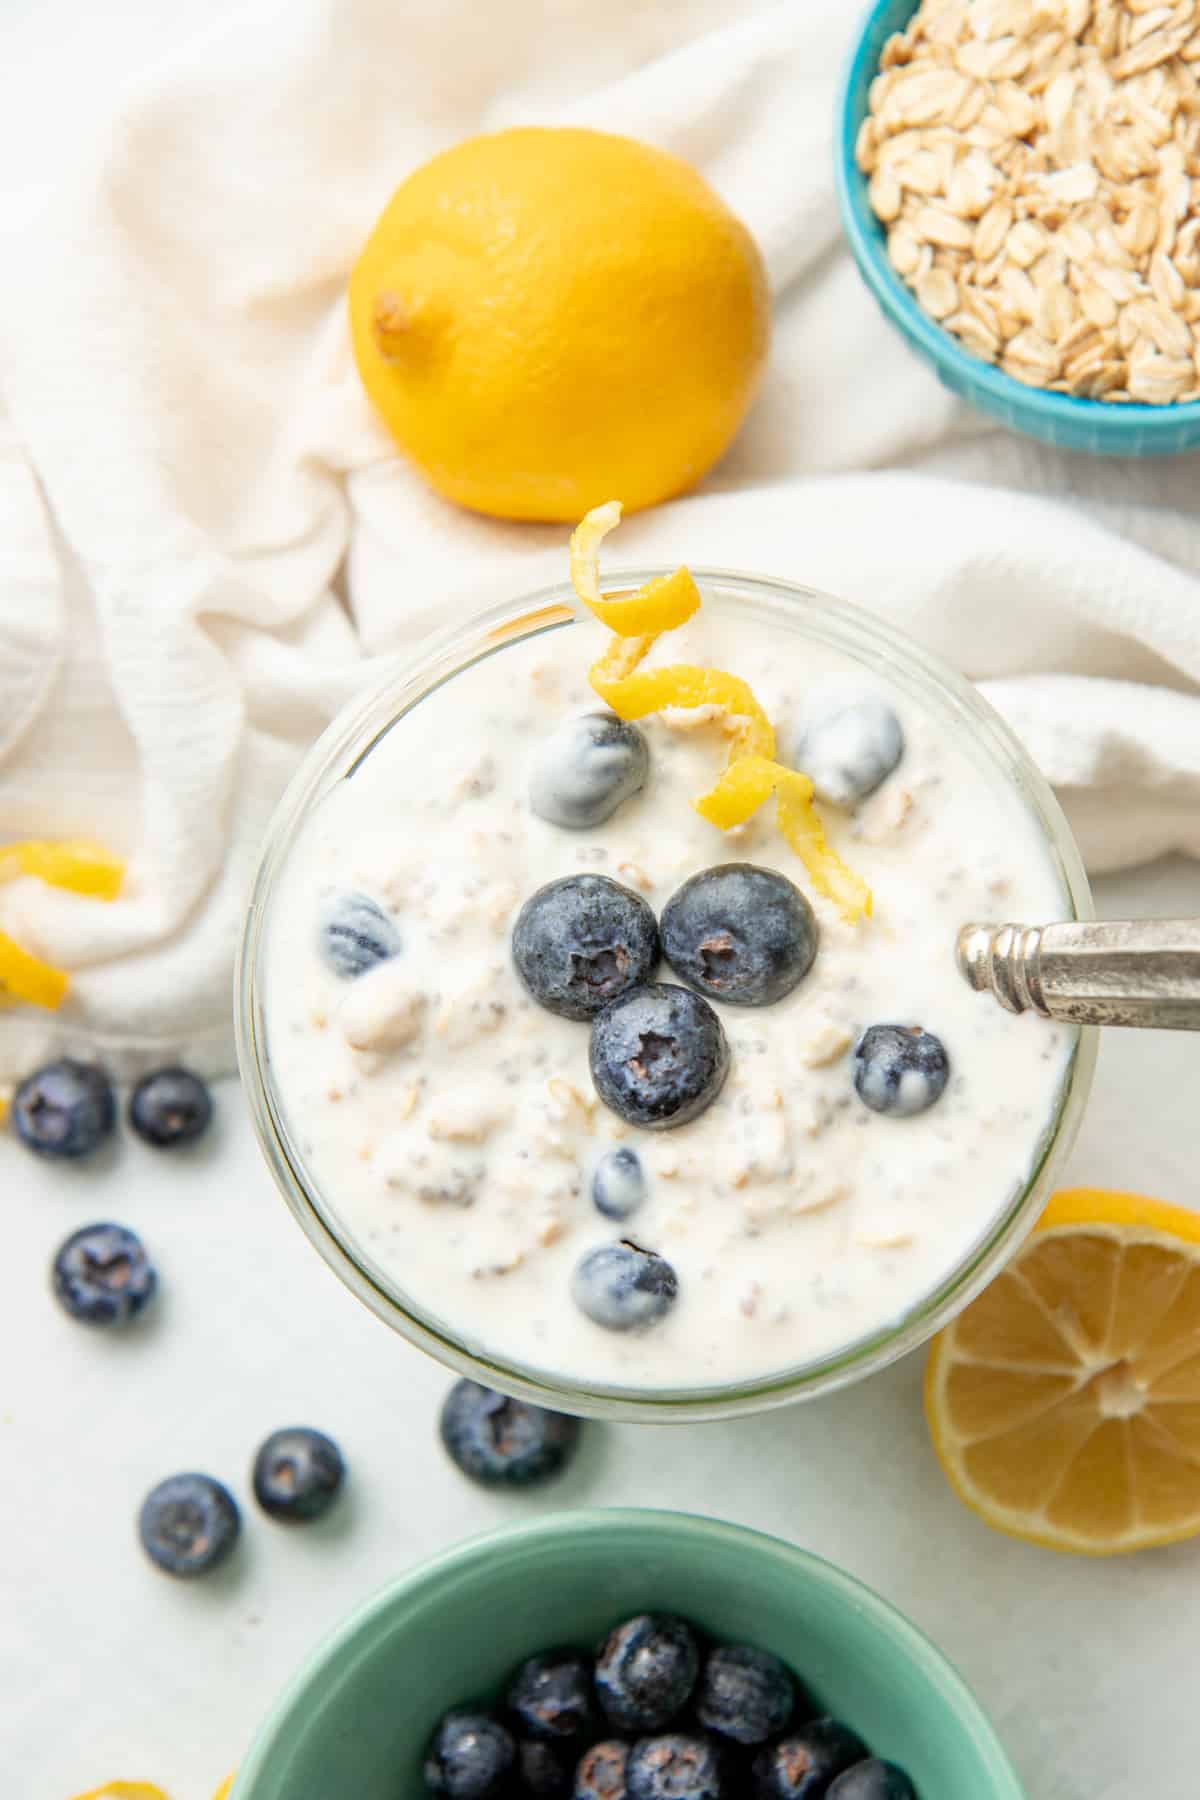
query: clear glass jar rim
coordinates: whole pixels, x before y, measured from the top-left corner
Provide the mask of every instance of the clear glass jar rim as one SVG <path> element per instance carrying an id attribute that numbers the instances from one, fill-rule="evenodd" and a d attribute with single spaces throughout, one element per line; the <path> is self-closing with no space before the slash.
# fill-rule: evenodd
<path id="1" fill-rule="evenodd" d="M 760 1410 L 831 1390 L 885 1366 L 923 1342 L 986 1285 L 1033 1225 L 1053 1174 L 1073 1143 L 1095 1066 L 1096 1033 L 1078 1030 L 1040 1157 L 1025 1187 L 932 1293 L 900 1317 L 822 1358 L 727 1387 L 675 1390 L 586 1386 L 470 1348 L 398 1291 L 337 1226 L 291 1142 L 281 1103 L 271 1084 L 259 974 L 259 955 L 274 885 L 297 832 L 318 800 L 367 756 L 394 722 L 461 669 L 525 636 L 571 622 L 578 612 L 570 584 L 559 582 L 456 621 L 393 658 L 366 692 L 343 709 L 309 751 L 280 801 L 266 834 L 240 947 L 235 988 L 235 1016 L 240 1070 L 260 1148 L 293 1214 L 326 1261 L 364 1304 L 406 1338 L 451 1368 L 513 1395 L 575 1413 L 637 1420 L 721 1417 Z M 1019 791 L 1059 871 L 1067 917 L 1093 917 L 1090 889 L 1074 838 L 1053 793 L 1005 721 L 966 679 L 880 616 L 800 584 L 695 565 L 691 570 L 702 591 L 781 613 L 775 621 L 878 666 L 971 734 L 974 747 Z M 606 592 L 635 587 L 671 571 L 658 567 L 608 573 Z"/>

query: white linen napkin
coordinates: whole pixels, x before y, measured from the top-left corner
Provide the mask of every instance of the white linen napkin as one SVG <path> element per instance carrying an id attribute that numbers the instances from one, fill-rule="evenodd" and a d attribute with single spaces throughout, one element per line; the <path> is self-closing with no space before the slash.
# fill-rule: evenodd
<path id="1" fill-rule="evenodd" d="M 519 122 L 583 122 L 660 143 L 699 165 L 756 234 L 769 264 L 778 321 L 769 379 L 741 440 L 697 495 L 627 522 L 610 548 L 610 563 L 693 560 L 805 580 L 885 613 L 982 683 L 1059 789 L 1094 871 L 1179 849 L 1200 856 L 1200 457 L 1137 466 L 1066 457 L 995 431 L 943 392 L 878 316 L 840 242 L 831 177 L 833 94 L 853 20 L 844 0 L 810 0 L 748 11 L 734 0 L 505 1 L 502 12 L 431 0 L 257 0 L 128 93 L 68 183 L 7 248 L 0 325 L 0 836 L 90 834 L 130 856 L 128 893 L 108 907 L 25 881 L 0 890 L 0 927 L 74 973 L 73 995 L 60 1016 L 0 1014 L 0 1080 L 56 1048 L 91 1049 L 126 1070 L 175 1054 L 210 1072 L 231 1064 L 230 973 L 247 886 L 273 804 L 307 744 L 380 658 L 454 613 L 563 575 L 565 532 L 492 523 L 448 508 L 402 463 L 369 413 L 350 360 L 342 296 L 350 263 L 392 188 L 427 155 L 466 134 Z"/>

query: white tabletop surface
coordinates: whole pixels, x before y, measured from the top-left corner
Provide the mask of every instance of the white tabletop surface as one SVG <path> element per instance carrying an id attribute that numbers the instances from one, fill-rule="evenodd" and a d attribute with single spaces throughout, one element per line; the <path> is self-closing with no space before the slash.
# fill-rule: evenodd
<path id="1" fill-rule="evenodd" d="M 928 1447 L 920 1406 L 921 1357 L 827 1400 L 728 1425 L 588 1428 L 578 1463 L 558 1486 L 533 1497 L 493 1497 L 469 1486 L 447 1462 L 435 1437 L 436 1410 L 450 1378 L 365 1312 L 322 1265 L 278 1198 L 254 1145 L 239 1089 L 230 1081 L 219 1088 L 219 1128 L 207 1150 L 172 1161 L 125 1137 L 102 1167 L 47 1170 L 11 1141 L 0 1143 L 7 1253 L 0 1405 L 0 1766 L 0 1791 L 16 1800 L 62 1800 L 113 1775 L 159 1780 L 174 1800 L 207 1800 L 279 1688 L 320 1635 L 388 1578 L 465 1535 L 551 1507 L 630 1503 L 709 1512 L 784 1536 L 845 1566 L 898 1604 L 942 1646 L 983 1698 L 1036 1800 L 1195 1800 L 1200 1747 L 1194 1620 L 1200 1610 L 1200 1549 L 1188 1545 L 1105 1564 L 1057 1556 L 994 1536 L 952 1499 Z M 224 1478 L 246 1502 L 247 1464 L 270 1428 L 299 1421 L 325 1428 L 342 1443 L 352 1474 L 343 1506 L 320 1527 L 288 1532 L 246 1508 L 245 1540 L 232 1566 L 193 1586 L 173 1582 L 150 1569 L 134 1542 L 134 1516 L 143 1493 L 164 1474 L 195 1466 Z M 1181 1034 L 1108 1033 L 1092 1101 L 1068 1174 L 1073 1181 L 1123 1186 L 1197 1204 L 1197 1038 Z M 70 1228 L 112 1216 L 140 1231 L 160 1264 L 164 1290 L 153 1323 L 123 1339 L 101 1337 L 70 1322 L 47 1295 L 45 1270 L 53 1250 Z M 1200 869 L 1178 863 L 1101 884 L 1106 913 L 1200 913 Z"/>
<path id="2" fill-rule="evenodd" d="M 219 1090 L 219 1128 L 203 1153 L 171 1162 L 126 1139 L 103 1167 L 48 1171 L 9 1141 L 0 1142 L 6 1277 L 0 1391 L 0 1791 L 16 1800 L 62 1800 L 113 1775 L 159 1781 L 175 1800 L 205 1800 L 245 1746 L 273 1695 L 323 1631 L 390 1577 L 461 1536 L 549 1507 L 634 1503 L 705 1511 L 779 1534 L 839 1562 L 887 1595 L 938 1641 L 982 1696 L 1036 1800 L 1195 1800 L 1200 1762 L 1195 1619 L 1200 1613 L 1200 1548 L 1185 1546 L 1104 1565 L 1055 1556 L 993 1536 L 951 1498 L 932 1459 L 921 1418 L 919 1357 L 838 1397 L 738 1424 L 684 1428 L 592 1427 L 570 1476 L 541 1497 L 493 1498 L 472 1488 L 446 1463 L 435 1438 L 435 1413 L 449 1378 L 361 1310 L 320 1263 L 278 1199 L 255 1149 L 237 1085 Z M 9 77 L 0 121 L 7 198 L 47 185 L 112 84 L 227 8 L 217 0 L 122 0 L 92 9 L 71 0 L 0 0 L 0 54 Z M 192 1587 L 156 1576 L 135 1546 L 134 1516 L 145 1489 L 175 1469 L 200 1466 L 227 1480 L 245 1501 L 247 1467 L 258 1440 L 279 1423 L 312 1422 L 338 1437 L 353 1472 L 343 1506 L 321 1527 L 288 1533 L 247 1511 L 244 1542 L 232 1567 Z M 1109 1033 L 1070 1177 L 1199 1204 L 1196 1038 Z M 66 1232 L 97 1217 L 115 1217 L 141 1231 L 161 1266 L 164 1292 L 153 1323 L 124 1340 L 101 1339 L 66 1320 L 46 1293 L 46 1263 Z M 1104 912 L 1200 913 L 1200 869 L 1176 864 L 1100 884 Z"/>

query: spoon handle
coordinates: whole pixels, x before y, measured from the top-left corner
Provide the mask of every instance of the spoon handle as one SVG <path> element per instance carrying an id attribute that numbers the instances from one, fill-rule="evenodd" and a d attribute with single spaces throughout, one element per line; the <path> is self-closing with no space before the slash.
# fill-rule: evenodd
<path id="1" fill-rule="evenodd" d="M 1053 923 L 1043 926 L 969 924 L 958 933 L 957 958 L 960 971 L 973 988 L 991 994 L 1007 1009 L 1018 1014 L 1029 1009 L 1045 1017 L 1085 1024 L 1200 1030 L 1200 919 Z"/>

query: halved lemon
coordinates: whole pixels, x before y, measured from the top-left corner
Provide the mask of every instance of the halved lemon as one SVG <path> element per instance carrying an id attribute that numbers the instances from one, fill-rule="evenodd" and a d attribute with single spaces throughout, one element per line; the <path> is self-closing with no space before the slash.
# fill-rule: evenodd
<path id="1" fill-rule="evenodd" d="M 1080 1188 L 1055 1195 L 1033 1234 L 1007 1269 L 933 1342 L 927 1365 L 924 1402 L 934 1447 L 949 1482 L 963 1502 L 999 1531 L 1045 1547 L 1098 1557 L 1166 1544 L 1200 1532 L 1200 1214 L 1130 1194 Z"/>

